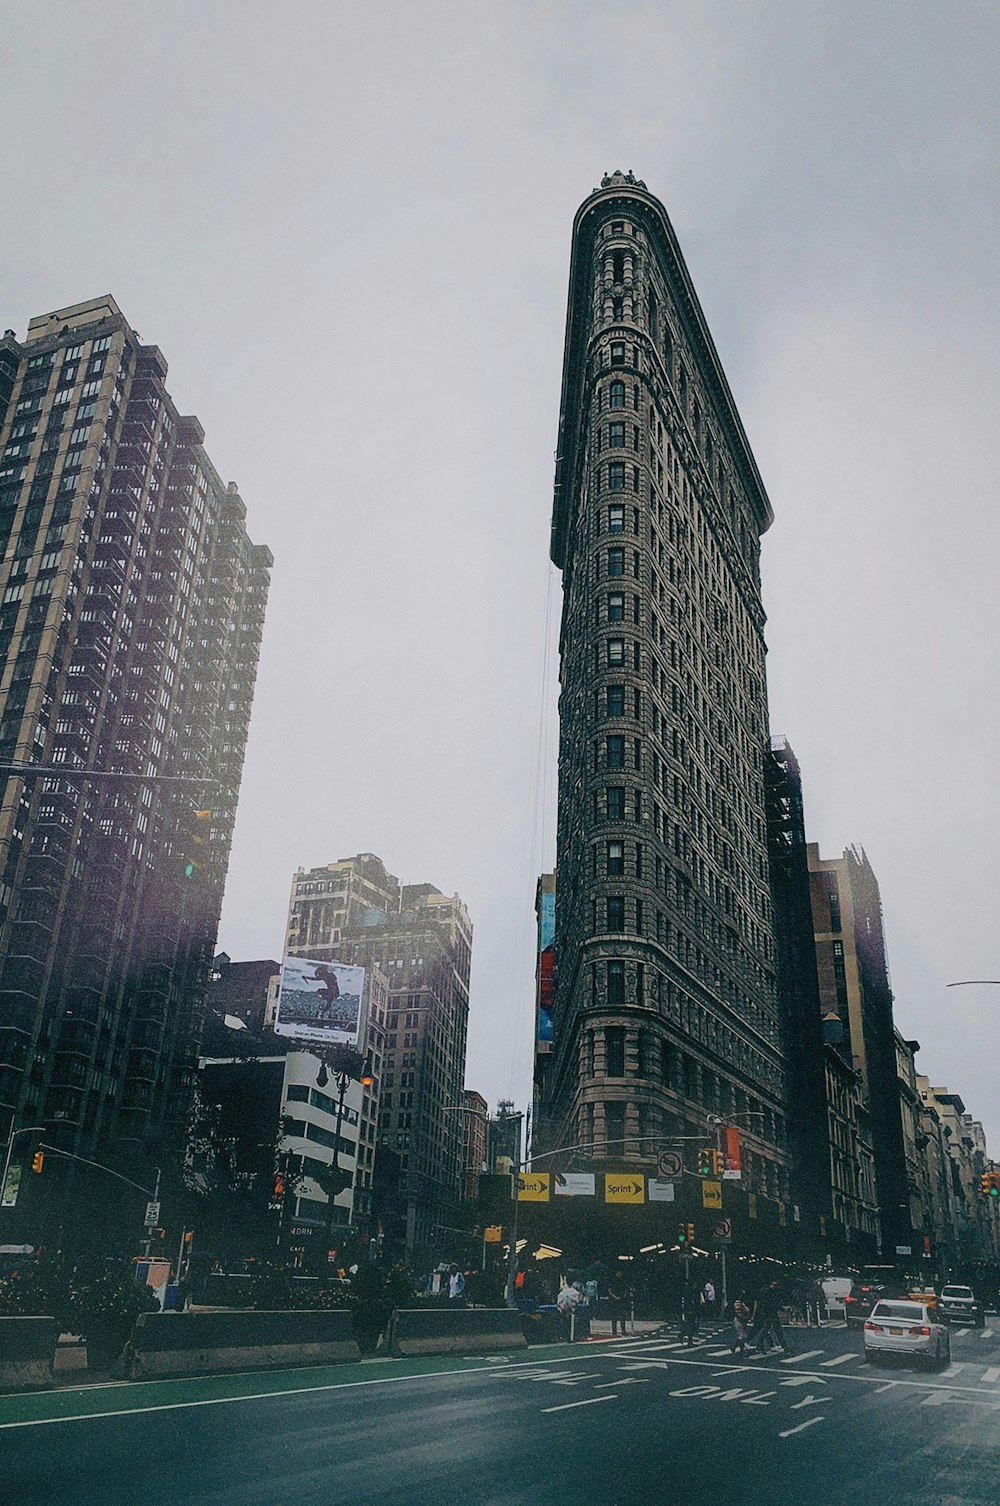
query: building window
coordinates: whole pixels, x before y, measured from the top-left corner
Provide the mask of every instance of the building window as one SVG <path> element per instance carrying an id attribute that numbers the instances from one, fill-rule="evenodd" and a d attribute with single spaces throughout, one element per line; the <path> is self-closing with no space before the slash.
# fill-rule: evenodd
<path id="1" fill-rule="evenodd" d="M 608 428 L 608 448 L 621 448 L 625 447 L 625 426 L 624 422 L 612 422 Z"/>
<path id="2" fill-rule="evenodd" d="M 622 462 L 615 462 L 608 465 L 608 486 L 609 490 L 625 490 L 625 464 Z"/>
<path id="3" fill-rule="evenodd" d="M 606 715 L 610 718 L 625 716 L 625 687 L 621 685 L 611 685 L 606 688 Z"/>
<path id="4" fill-rule="evenodd" d="M 610 384 L 609 405 L 610 409 L 624 409 L 626 405 L 625 400 L 625 384 L 621 381 L 615 381 Z"/>
<path id="5" fill-rule="evenodd" d="M 623 1005 L 625 1001 L 625 969 L 623 961 L 608 961 L 607 968 L 608 1003 L 612 1005 Z"/>
<path id="6" fill-rule="evenodd" d="M 606 861 L 608 877 L 621 876 L 624 872 L 624 844 L 620 841 L 609 841 L 606 845 L 607 857 Z"/>
<path id="7" fill-rule="evenodd" d="M 625 927 L 625 907 L 624 896 L 614 896 L 607 899 L 607 931 L 612 932 L 622 932 Z"/>
<path id="8" fill-rule="evenodd" d="M 620 822 L 625 820 L 625 788 L 621 786 L 606 787 L 606 801 L 607 819 L 611 821 Z"/>
<path id="9" fill-rule="evenodd" d="M 623 593 L 611 593 L 607 599 L 607 621 L 612 622 L 619 622 L 624 620 L 625 614 L 625 598 Z"/>
<path id="10" fill-rule="evenodd" d="M 607 572 L 609 577 L 623 577 L 625 573 L 625 548 L 610 548 L 608 552 L 608 567 Z M 624 513 L 622 509 L 622 527 L 624 522 Z"/>
<path id="11" fill-rule="evenodd" d="M 609 736 L 606 740 L 606 767 L 610 770 L 620 770 L 624 768 L 625 760 L 625 736 Z"/>
<path id="12" fill-rule="evenodd" d="M 611 344 L 611 365 L 625 365 L 625 345 L 621 342 L 616 342 Z"/>
<path id="13" fill-rule="evenodd" d="M 624 1027 L 611 1026 L 606 1028 L 605 1033 L 606 1057 L 606 1077 L 625 1077 L 625 1032 Z"/>
<path id="14" fill-rule="evenodd" d="M 622 667 L 625 662 L 625 641 L 620 639 L 609 639 L 607 645 L 607 662 L 610 667 Z"/>

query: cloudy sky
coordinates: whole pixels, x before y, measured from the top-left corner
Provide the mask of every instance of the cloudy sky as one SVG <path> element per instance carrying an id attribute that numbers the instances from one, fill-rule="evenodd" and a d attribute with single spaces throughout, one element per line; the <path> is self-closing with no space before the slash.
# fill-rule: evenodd
<path id="1" fill-rule="evenodd" d="M 789 736 L 804 769 L 809 834 L 827 856 L 864 845 L 881 881 L 899 1028 L 922 1043 L 918 1065 L 985 1121 L 1000 1156 L 1000 988 L 946 989 L 949 980 L 1000 977 L 997 784 L 1000 518 L 994 452 L 1000 335 L 997 299 L 1000 9 L 982 4 L 619 1 L 387 0 L 128 0 L 2 4 L 0 84 L 8 127 L 1 181 L 2 323 L 24 334 L 29 316 L 107 291 L 170 363 L 169 387 L 182 410 L 200 415 L 217 468 L 242 487 L 254 539 L 270 544 L 277 560 L 220 943 L 236 958 L 279 955 L 292 871 L 371 849 L 398 875 L 462 894 L 476 923 L 468 1081 L 490 1096 L 526 1097 L 531 1076 L 533 877 L 553 860 L 557 577 L 546 560 L 571 221 L 605 170 L 632 168 L 664 202 L 675 225 L 775 508 L 763 555 L 773 729 Z"/>

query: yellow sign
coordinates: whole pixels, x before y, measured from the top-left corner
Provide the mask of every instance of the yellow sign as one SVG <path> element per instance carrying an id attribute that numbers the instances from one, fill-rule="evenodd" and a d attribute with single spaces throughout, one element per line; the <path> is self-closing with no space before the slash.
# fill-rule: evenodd
<path id="1" fill-rule="evenodd" d="M 641 1204 L 645 1202 L 645 1176 L 641 1174 L 604 1174 L 604 1187 L 605 1203 L 626 1204 Z"/>
<path id="2" fill-rule="evenodd" d="M 548 1202 L 550 1198 L 550 1173 L 546 1172 L 539 1173 L 528 1171 L 520 1174 L 517 1179 L 518 1193 L 518 1201 L 535 1202 Z"/>
<path id="3" fill-rule="evenodd" d="M 502 1236 L 502 1225 L 487 1226 L 483 1231 L 483 1239 L 485 1243 L 500 1243 Z"/>
<path id="4" fill-rule="evenodd" d="M 703 1202 L 703 1209 L 722 1210 L 722 1185 L 720 1181 L 707 1179 L 702 1182 Z"/>
<path id="5" fill-rule="evenodd" d="M 752 1192 L 748 1192 L 748 1211 L 750 1219 L 756 1219 L 758 1215 L 757 1212 L 757 1195 Z"/>

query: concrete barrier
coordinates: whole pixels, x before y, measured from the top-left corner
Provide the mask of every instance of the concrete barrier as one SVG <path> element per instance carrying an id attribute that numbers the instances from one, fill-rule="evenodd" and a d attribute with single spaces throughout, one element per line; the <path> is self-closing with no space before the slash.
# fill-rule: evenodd
<path id="1" fill-rule="evenodd" d="M 525 1348 L 527 1343 L 522 1327 L 520 1313 L 513 1309 L 443 1308 L 395 1309 L 390 1322 L 387 1347 L 392 1354 L 403 1356 L 446 1354 L 475 1354 Z"/>
<path id="2" fill-rule="evenodd" d="M 59 1325 L 55 1318 L 45 1316 L 29 1317 L 0 1317 L 0 1390 L 19 1390 L 45 1387 L 53 1384 L 53 1365 L 59 1334 Z"/>
<path id="3" fill-rule="evenodd" d="M 359 1360 L 361 1353 L 354 1338 L 350 1312 L 341 1311 L 245 1311 L 182 1313 L 148 1313 L 140 1315 L 126 1353 L 126 1374 L 133 1379 L 286 1366 L 299 1366 L 342 1363 Z"/>

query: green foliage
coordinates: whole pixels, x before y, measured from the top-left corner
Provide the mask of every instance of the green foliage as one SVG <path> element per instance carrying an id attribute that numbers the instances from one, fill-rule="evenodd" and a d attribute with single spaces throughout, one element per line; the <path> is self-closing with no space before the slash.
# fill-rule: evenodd
<path id="1" fill-rule="evenodd" d="M 159 1310 L 159 1304 L 151 1288 L 138 1282 L 129 1271 L 111 1270 L 89 1282 L 74 1286 L 69 1298 L 67 1321 L 71 1330 L 87 1338 L 130 1330 L 140 1313 Z"/>

